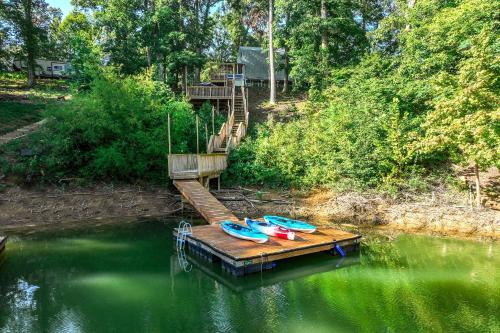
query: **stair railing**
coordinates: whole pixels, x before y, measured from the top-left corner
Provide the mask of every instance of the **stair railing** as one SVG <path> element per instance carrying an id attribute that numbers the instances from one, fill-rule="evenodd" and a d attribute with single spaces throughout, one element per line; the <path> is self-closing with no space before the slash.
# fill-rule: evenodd
<path id="1" fill-rule="evenodd" d="M 248 102 L 247 98 L 246 91 L 245 87 L 241 86 L 243 101 L 244 107 L 245 125 L 248 126 L 249 116 L 248 106 Z"/>

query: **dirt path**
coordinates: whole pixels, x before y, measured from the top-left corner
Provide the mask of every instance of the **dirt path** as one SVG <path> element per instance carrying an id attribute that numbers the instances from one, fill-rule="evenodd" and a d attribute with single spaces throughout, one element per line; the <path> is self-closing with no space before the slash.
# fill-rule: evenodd
<path id="1" fill-rule="evenodd" d="M 8 133 L 1 136 L 0 137 L 0 145 L 5 144 L 12 141 L 26 136 L 36 131 L 42 126 L 46 123 L 47 119 L 43 119 L 43 120 L 17 129 L 17 130 Z"/>

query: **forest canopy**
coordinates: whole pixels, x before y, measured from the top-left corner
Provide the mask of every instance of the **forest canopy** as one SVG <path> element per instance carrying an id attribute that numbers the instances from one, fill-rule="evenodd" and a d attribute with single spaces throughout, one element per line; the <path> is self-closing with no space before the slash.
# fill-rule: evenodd
<path id="1" fill-rule="evenodd" d="M 253 140 L 248 140 L 234 155 L 230 177 L 253 183 L 302 186 L 324 186 L 340 188 L 353 188 L 380 187 L 393 190 L 422 186 L 422 179 L 449 167 L 451 163 L 483 167 L 500 166 L 499 56 L 498 25 L 498 3 L 481 0 L 447 1 L 420 0 L 408 15 L 399 8 L 380 21 L 378 28 L 368 33 L 372 46 L 357 64 L 330 69 L 327 88 L 315 92 L 316 98 L 310 101 L 304 114 L 297 120 L 286 123 L 272 122 L 259 127 Z"/>
<path id="2" fill-rule="evenodd" d="M 168 112 L 182 119 L 175 135 L 179 151 L 192 151 L 195 145 L 189 138 L 195 113 L 181 97 L 187 85 L 204 80 L 206 71 L 217 62 L 234 62 L 240 46 L 261 46 L 265 51 L 280 47 L 283 55 L 276 65 L 291 80 L 294 92 L 308 95 L 307 105 L 286 122 L 271 121 L 256 126 L 249 138 L 231 154 L 231 166 L 226 175 L 233 181 L 270 186 L 323 187 L 396 190 L 426 187 L 430 180 L 447 178 L 452 164 L 483 169 L 500 164 L 499 63 L 498 18 L 499 2 L 483 0 L 252 0 L 73 0 L 74 11 L 65 17 L 41 0 L 6 0 L 1 3 L 0 43 L 2 59 L 21 57 L 29 62 L 40 56 L 67 59 L 71 64 L 75 99 L 49 114 L 60 122 L 48 127 L 42 150 L 48 153 L 42 159 L 28 158 L 19 169 L 34 175 L 59 175 L 74 173 L 93 178 L 112 178 L 129 181 L 134 178 L 164 179 L 165 141 L 165 117 Z M 195 111 L 202 117 L 211 111 Z M 284 85 L 284 93 L 289 93 L 290 86 Z M 74 147 L 82 155 L 74 156 Z M 113 98 L 125 93 L 127 98 Z M 133 154 L 125 148 L 134 146 Z"/>

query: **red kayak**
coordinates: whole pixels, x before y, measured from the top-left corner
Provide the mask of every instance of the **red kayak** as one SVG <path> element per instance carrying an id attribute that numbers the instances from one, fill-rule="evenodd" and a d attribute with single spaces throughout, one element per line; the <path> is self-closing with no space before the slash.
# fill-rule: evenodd
<path id="1" fill-rule="evenodd" d="M 245 223 L 253 230 L 262 233 L 266 235 L 289 240 L 295 240 L 295 233 L 287 229 L 267 222 L 263 222 L 249 219 L 250 218 L 245 218 Z"/>

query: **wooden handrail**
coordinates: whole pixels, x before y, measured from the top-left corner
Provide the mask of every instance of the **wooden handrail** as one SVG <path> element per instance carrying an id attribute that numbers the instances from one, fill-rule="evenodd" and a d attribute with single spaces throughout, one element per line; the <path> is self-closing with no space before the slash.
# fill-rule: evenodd
<path id="1" fill-rule="evenodd" d="M 245 89 L 242 85 L 241 89 L 242 91 L 242 95 L 244 107 L 245 123 L 246 126 L 248 126 L 249 116 L 248 106 L 248 102 L 246 93 Z"/>
<path id="2" fill-rule="evenodd" d="M 239 145 L 239 144 L 241 141 L 246 135 L 246 125 L 242 122 L 240 122 L 237 129 L 235 137 L 235 145 Z"/>
<path id="3" fill-rule="evenodd" d="M 241 94 L 236 85 L 236 75 L 233 75 L 230 81 L 226 79 L 228 85 L 223 87 L 217 86 L 195 86 L 187 87 L 187 96 L 191 99 L 199 98 L 206 99 L 227 99 L 228 107 L 228 118 L 222 125 L 218 133 L 211 135 L 207 145 L 207 154 L 170 154 L 168 163 L 169 171 L 169 176 L 173 179 L 195 179 L 208 176 L 219 175 L 227 166 L 227 157 L 232 148 L 238 145 L 246 135 L 249 119 L 248 91 L 244 86 L 240 86 Z M 236 131 L 233 135 L 233 129 L 236 123 L 236 111 L 235 104 L 236 98 L 242 98 L 243 104 L 244 120 L 237 123 Z M 240 70 L 233 66 L 233 73 Z M 218 151 L 222 151 L 224 154 L 213 154 Z M 222 148 L 225 143 L 225 149 Z"/>
<path id="4" fill-rule="evenodd" d="M 209 99 L 228 99 L 233 96 L 233 92 L 231 87 L 222 86 L 188 86 L 187 89 L 187 97 L 190 99 L 200 98 Z"/>
<path id="5" fill-rule="evenodd" d="M 219 174 L 227 168 L 227 154 L 215 154 L 170 154 L 168 158 L 169 176 L 173 179 L 196 179 L 196 178 Z"/>

